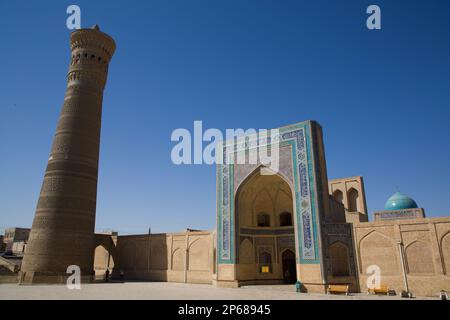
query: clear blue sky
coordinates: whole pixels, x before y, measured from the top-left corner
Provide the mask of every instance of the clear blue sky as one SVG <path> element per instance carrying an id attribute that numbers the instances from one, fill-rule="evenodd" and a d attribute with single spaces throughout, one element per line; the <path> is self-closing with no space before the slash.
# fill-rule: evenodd
<path id="1" fill-rule="evenodd" d="M 177 231 L 187 228 L 215 228 L 215 167 L 206 165 L 174 166 L 170 160 L 171 132 L 177 128 L 192 129 L 194 120 L 202 120 L 206 128 L 272 128 L 313 118 L 323 125 L 329 178 L 364 175 L 369 211 L 382 209 L 387 198 L 398 189 L 414 198 L 429 216 L 450 215 L 450 122 L 450 1 L 362 1 L 263 1 L 162 0 L 158 1 L 4 1 L 0 3 L 1 66 L 0 79 L 0 228 L 11 226 L 30 227 L 66 86 L 66 75 L 70 56 L 66 9 L 69 4 L 78 4 L 82 11 L 82 28 L 97 24 L 117 41 L 117 51 L 112 61 L 104 101 L 96 229 L 111 228 L 123 233 L 145 233 L 150 225 L 154 232 Z M 382 31 L 370 31 L 365 27 L 366 7 L 371 4 L 380 5 L 382 12 Z"/>

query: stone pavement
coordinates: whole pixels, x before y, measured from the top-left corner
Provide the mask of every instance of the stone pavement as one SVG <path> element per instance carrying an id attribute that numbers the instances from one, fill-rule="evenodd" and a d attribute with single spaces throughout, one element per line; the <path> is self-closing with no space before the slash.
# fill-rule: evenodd
<path id="1" fill-rule="evenodd" d="M 390 300 L 403 299 L 397 296 L 390 297 L 384 296 L 377 296 L 362 294 L 353 294 L 347 297 L 340 295 L 308 294 L 295 292 L 294 286 L 285 285 L 273 286 L 246 286 L 239 288 L 219 288 L 211 285 L 191 284 L 160 282 L 128 282 L 124 283 L 104 283 L 82 284 L 80 290 L 69 290 L 66 286 L 60 285 L 44 285 L 22 286 L 15 284 L 0 284 L 0 300 L 29 299 L 68 299 L 72 300 L 85 299 L 91 300 L 112 299 L 137 300 L 152 300 L 156 299 L 167 300 L 177 299 L 186 300 L 199 300 L 206 299 L 217 300 L 221 299 L 226 300 L 307 300 L 366 300 L 370 299 L 379 300 Z M 421 297 L 414 300 L 425 299 L 438 299 Z"/>

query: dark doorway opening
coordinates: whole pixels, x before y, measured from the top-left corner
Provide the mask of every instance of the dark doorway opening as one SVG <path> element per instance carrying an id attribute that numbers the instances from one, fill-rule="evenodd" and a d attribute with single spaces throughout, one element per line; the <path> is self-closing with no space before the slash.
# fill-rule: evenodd
<path id="1" fill-rule="evenodd" d="M 290 284 L 295 283 L 297 279 L 296 272 L 296 266 L 295 253 L 290 250 L 285 250 L 282 254 L 283 278 L 285 283 Z"/>

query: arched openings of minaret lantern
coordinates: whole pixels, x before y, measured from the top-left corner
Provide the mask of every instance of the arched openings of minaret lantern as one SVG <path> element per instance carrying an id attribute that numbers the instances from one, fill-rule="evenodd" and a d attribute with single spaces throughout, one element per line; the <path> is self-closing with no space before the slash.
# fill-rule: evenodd
<path id="1" fill-rule="evenodd" d="M 350 188 L 347 193 L 348 203 L 348 211 L 352 212 L 356 212 L 360 211 L 358 209 L 359 192 L 355 189 L 354 188 Z"/>

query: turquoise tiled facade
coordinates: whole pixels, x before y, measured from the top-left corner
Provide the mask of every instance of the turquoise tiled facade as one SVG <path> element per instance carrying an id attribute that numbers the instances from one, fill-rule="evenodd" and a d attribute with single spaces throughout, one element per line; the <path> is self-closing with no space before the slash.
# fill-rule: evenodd
<path id="1" fill-rule="evenodd" d="M 308 264 L 320 264 L 320 254 L 318 246 L 319 233 L 318 226 L 318 211 L 316 171 L 316 166 L 313 154 L 313 144 L 311 122 L 308 121 L 280 128 L 278 134 L 272 137 L 271 143 L 279 142 L 281 146 L 291 146 L 292 156 L 293 185 L 295 190 L 294 210 L 296 217 L 295 233 L 297 246 L 297 263 Z M 225 163 L 217 165 L 217 227 L 218 241 L 217 245 L 218 251 L 217 259 L 219 264 L 236 264 L 236 242 L 235 218 L 234 171 L 236 165 L 230 164 L 230 159 L 239 149 L 239 145 L 244 151 L 257 147 L 252 142 L 256 141 L 255 134 L 237 139 L 238 148 L 227 152 L 227 148 L 222 147 Z M 225 142 L 224 147 L 231 146 L 230 142 Z M 248 137 L 248 142 L 244 139 Z"/>

